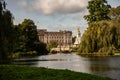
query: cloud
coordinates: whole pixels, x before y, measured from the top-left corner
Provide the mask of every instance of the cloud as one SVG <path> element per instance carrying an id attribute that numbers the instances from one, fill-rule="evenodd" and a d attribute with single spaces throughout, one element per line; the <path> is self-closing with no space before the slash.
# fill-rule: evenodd
<path id="1" fill-rule="evenodd" d="M 36 28 L 41 29 L 43 29 L 43 26 L 45 30 L 46 29 L 49 31 L 54 31 L 65 30 L 72 31 L 74 37 L 75 35 L 76 37 L 77 31 L 78 26 L 79 27 L 82 35 L 85 29 L 86 31 L 86 26 L 82 24 L 78 23 L 77 24 L 69 23 L 67 24 L 41 24 L 43 25 L 39 24 L 41 25 Z"/>
<path id="2" fill-rule="evenodd" d="M 45 14 L 45 15 L 60 14 L 66 14 L 77 13 L 85 9 L 88 4 L 88 1 L 90 0 L 35 0 L 32 2 L 28 1 L 30 2 L 28 2 L 24 0 L 25 1 L 21 1 L 18 3 L 19 7 L 20 7 L 28 11 L 36 12 Z"/>
<path id="3" fill-rule="evenodd" d="M 89 14 L 88 10 L 86 9 L 85 9 L 79 13 L 75 14 L 72 19 L 77 20 L 79 20 L 83 18 L 84 16 Z"/>
<path id="4" fill-rule="evenodd" d="M 21 7 L 26 7 L 27 6 L 27 2 L 23 1 L 22 1 L 17 4 Z"/>

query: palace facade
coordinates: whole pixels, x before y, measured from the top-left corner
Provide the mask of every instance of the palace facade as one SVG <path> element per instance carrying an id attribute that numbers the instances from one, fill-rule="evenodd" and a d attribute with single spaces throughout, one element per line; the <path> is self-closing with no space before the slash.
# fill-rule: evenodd
<path id="1" fill-rule="evenodd" d="M 58 43 L 58 45 L 65 46 L 72 45 L 72 31 L 64 31 L 66 30 L 63 31 L 61 30 L 57 32 L 50 32 L 45 29 L 39 29 L 37 30 L 38 32 L 39 40 L 42 42 L 46 43 L 46 44 L 50 42 L 50 41 L 54 41 Z"/>

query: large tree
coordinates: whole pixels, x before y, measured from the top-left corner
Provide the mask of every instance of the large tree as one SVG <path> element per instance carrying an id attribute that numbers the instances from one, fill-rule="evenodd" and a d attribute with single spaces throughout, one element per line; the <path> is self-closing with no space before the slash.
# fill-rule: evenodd
<path id="1" fill-rule="evenodd" d="M 18 38 L 19 42 L 17 43 L 17 47 L 16 51 L 19 52 L 24 52 L 25 54 L 29 52 L 34 52 L 34 51 L 39 55 L 46 54 L 47 52 L 46 48 L 46 44 L 43 43 L 39 41 L 39 39 L 37 31 L 37 27 L 32 20 L 28 19 L 24 19 L 24 21 L 20 24 L 17 26 L 17 30 L 19 31 L 18 37 L 20 38 Z"/>
<path id="2" fill-rule="evenodd" d="M 120 12 L 119 14 L 120 9 L 119 7 L 110 9 L 110 5 L 108 5 L 106 0 L 92 0 L 88 2 L 90 3 L 89 4 L 88 9 L 90 14 L 85 16 L 85 18 L 88 22 L 89 24 L 87 29 L 84 33 L 82 37 L 81 44 L 80 42 L 79 48 L 79 52 L 82 53 L 94 53 L 98 52 L 103 54 L 104 53 L 112 54 L 111 53 L 119 52 L 120 50 Z M 110 19 L 112 20 L 109 20 Z"/>
<path id="3" fill-rule="evenodd" d="M 19 37 L 22 38 L 24 45 L 26 49 L 26 51 L 33 51 L 34 49 L 35 44 L 40 41 L 39 40 L 37 33 L 37 28 L 33 21 L 29 19 L 24 19 L 24 20 L 19 26 L 20 30 L 21 28 L 22 33 L 23 34 Z"/>
<path id="4" fill-rule="evenodd" d="M 117 8 L 112 8 L 109 15 L 110 16 L 112 20 L 115 24 L 117 27 L 117 32 L 118 36 L 117 34 L 118 38 L 118 47 L 120 50 L 120 6 L 115 7 Z"/>
<path id="5" fill-rule="evenodd" d="M 6 9 L 6 4 L 4 0 L 0 0 L 0 63 L 7 63 L 9 58 L 10 58 L 10 56 L 13 50 L 13 45 L 14 47 L 13 43 L 14 41 L 13 37 L 14 39 L 13 28 L 13 19 L 12 15 L 10 11 Z"/>
<path id="6" fill-rule="evenodd" d="M 89 22 L 87 23 L 95 22 L 103 20 L 110 20 L 110 17 L 108 15 L 110 11 L 111 6 L 108 4 L 106 0 L 91 0 L 88 2 L 88 6 L 87 9 L 89 10 L 89 14 L 83 17 Z"/>
<path id="7" fill-rule="evenodd" d="M 79 47 L 79 51 L 82 53 L 92 53 L 97 52 L 106 53 L 110 53 L 111 49 L 113 51 L 116 49 L 118 49 L 118 38 L 119 34 L 117 32 L 117 28 L 116 24 L 111 21 L 100 21 L 96 23 L 91 23 L 88 28 L 85 32 L 82 37 L 81 43 Z"/>

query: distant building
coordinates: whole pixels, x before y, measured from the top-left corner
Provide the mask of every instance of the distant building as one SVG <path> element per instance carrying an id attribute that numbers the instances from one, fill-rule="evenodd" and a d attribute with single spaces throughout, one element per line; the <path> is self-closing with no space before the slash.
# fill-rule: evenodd
<path id="1" fill-rule="evenodd" d="M 58 45 L 65 46 L 72 45 L 72 31 L 63 31 L 61 30 L 57 32 L 50 32 L 45 29 L 39 29 L 37 30 L 38 32 L 39 40 L 42 42 L 46 43 L 46 44 L 50 42 L 50 41 L 54 41 L 58 43 Z"/>
<path id="2" fill-rule="evenodd" d="M 80 28 L 78 27 L 77 31 L 77 35 L 75 40 L 74 45 L 77 46 L 79 45 L 81 41 L 81 37 Z"/>

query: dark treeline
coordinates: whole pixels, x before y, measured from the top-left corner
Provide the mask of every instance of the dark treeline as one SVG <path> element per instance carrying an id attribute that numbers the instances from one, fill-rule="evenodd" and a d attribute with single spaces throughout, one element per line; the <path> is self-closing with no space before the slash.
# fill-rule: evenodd
<path id="1" fill-rule="evenodd" d="M 33 21 L 29 19 L 25 19 L 23 22 L 18 25 L 14 25 L 13 22 L 13 17 L 10 11 L 6 9 L 6 2 L 4 0 L 0 0 L 0 64 L 9 63 L 13 57 L 23 56 L 30 55 L 40 55 L 47 54 L 48 52 L 46 48 L 46 44 L 43 43 L 39 41 L 37 30 L 37 28 Z"/>
<path id="2" fill-rule="evenodd" d="M 89 15 L 87 15 L 84 17 L 88 22 L 88 27 L 86 31 L 84 33 L 82 37 L 81 44 L 80 42 L 79 48 L 79 52 L 82 53 L 103 53 L 112 54 L 116 52 L 120 52 L 120 6 L 119 6 L 116 8 L 111 8 L 111 7 L 107 2 L 106 0 L 93 0 L 89 1 L 89 3 L 88 7 L 87 7 L 89 11 Z"/>
<path id="3" fill-rule="evenodd" d="M 37 31 L 37 27 L 32 20 L 28 19 L 24 19 L 24 21 L 20 24 L 15 26 L 15 30 L 17 35 L 16 36 L 16 42 L 14 50 L 15 55 L 13 55 L 14 57 L 18 56 L 22 55 L 20 56 L 31 55 L 43 55 L 48 53 L 48 52 L 46 48 L 46 44 L 39 41 L 39 39 Z"/>
<path id="4" fill-rule="evenodd" d="M 15 38 L 14 32 L 13 17 L 10 11 L 6 9 L 6 3 L 2 0 L 0 0 L 0 63 L 6 63 L 6 60 L 7 62 L 9 58 L 11 53 L 12 53 L 14 45 L 14 36 Z"/>

